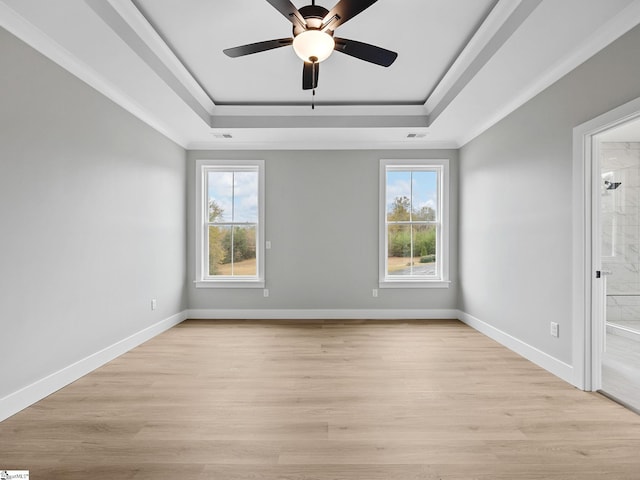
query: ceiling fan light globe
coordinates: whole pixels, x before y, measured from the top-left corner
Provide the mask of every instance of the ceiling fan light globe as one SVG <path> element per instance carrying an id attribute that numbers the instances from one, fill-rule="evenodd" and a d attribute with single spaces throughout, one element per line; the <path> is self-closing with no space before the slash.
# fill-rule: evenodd
<path id="1" fill-rule="evenodd" d="M 293 47 L 296 54 L 305 62 L 321 62 L 329 57 L 333 51 L 335 46 L 335 41 L 332 36 L 319 30 L 306 30 L 295 37 L 293 41 Z M 313 56 L 317 60 L 312 60 Z"/>

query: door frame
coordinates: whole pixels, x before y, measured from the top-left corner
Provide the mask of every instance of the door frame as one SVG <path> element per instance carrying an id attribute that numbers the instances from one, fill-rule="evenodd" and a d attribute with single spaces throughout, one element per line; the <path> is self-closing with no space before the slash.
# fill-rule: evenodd
<path id="1" fill-rule="evenodd" d="M 595 279 L 595 271 L 600 269 L 600 245 L 593 241 L 599 237 L 600 221 L 600 183 L 599 164 L 594 136 L 604 131 L 640 116 L 640 97 L 635 99 L 582 124 L 573 128 L 573 229 L 573 282 L 572 355 L 574 371 L 574 385 L 584 390 L 595 391 L 601 387 L 601 346 L 604 339 L 605 318 L 604 313 L 603 294 L 604 282 Z"/>

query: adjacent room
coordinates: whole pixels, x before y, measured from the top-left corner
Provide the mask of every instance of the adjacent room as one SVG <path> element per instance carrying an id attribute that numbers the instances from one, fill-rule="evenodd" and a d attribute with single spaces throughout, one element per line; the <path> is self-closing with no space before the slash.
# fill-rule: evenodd
<path id="1" fill-rule="evenodd" d="M 65 0 L 0 0 L 0 444 L 0 478 L 98 479 L 102 478 L 331 479 L 638 479 L 640 461 L 640 123 L 640 0 L 334 0 L 331 4 L 283 0 Z"/>

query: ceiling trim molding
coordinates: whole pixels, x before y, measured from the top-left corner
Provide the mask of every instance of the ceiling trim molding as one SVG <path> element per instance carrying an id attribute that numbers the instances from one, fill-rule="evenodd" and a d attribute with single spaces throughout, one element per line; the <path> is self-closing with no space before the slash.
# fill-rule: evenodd
<path id="1" fill-rule="evenodd" d="M 216 106 L 213 100 L 186 67 L 180 59 L 135 4 L 132 0 L 107 0 L 116 11 L 122 18 L 136 33 L 140 38 L 154 53 L 174 75 L 209 114 L 212 114 Z"/>
<path id="2" fill-rule="evenodd" d="M 367 115 L 333 116 L 326 115 L 314 116 L 305 116 L 230 115 L 226 116 L 216 116 L 212 118 L 212 128 L 219 129 L 272 128 L 403 128 L 428 128 L 427 118 L 423 116 L 407 115 L 385 115 L 375 116 Z"/>
<path id="3" fill-rule="evenodd" d="M 582 43 L 579 47 L 559 61 L 550 69 L 531 81 L 516 97 L 484 122 L 465 135 L 457 138 L 456 143 L 461 147 L 474 139 L 557 81 L 596 54 L 640 23 L 640 0 L 636 0 L 591 35 L 587 41 Z"/>
<path id="4" fill-rule="evenodd" d="M 102 76 L 24 18 L 7 5 L 4 1 L 0 0 L 0 26 L 8 31 L 35 50 L 88 85 L 93 88 L 152 128 L 185 149 L 187 143 L 186 139 L 141 107 L 136 101 L 109 82 L 104 80 Z"/>
<path id="5" fill-rule="evenodd" d="M 372 143 L 363 140 L 347 141 L 337 141 L 327 142 L 326 140 L 297 142 L 240 142 L 231 139 L 206 142 L 192 142 L 186 148 L 191 151 L 196 150 L 308 150 L 428 150 L 455 150 L 459 148 L 455 142 L 414 140 L 382 142 L 377 142 L 372 147 Z"/>
<path id="6" fill-rule="evenodd" d="M 225 116 L 241 115 L 250 116 L 277 116 L 286 115 L 318 117 L 316 116 L 359 115 L 382 116 L 386 115 L 407 116 L 421 116 L 426 117 L 426 113 L 423 105 L 338 105 L 322 105 L 316 104 L 316 109 L 311 109 L 310 103 L 305 105 L 280 105 L 276 106 L 234 105 L 216 105 L 216 115 Z"/>
<path id="7" fill-rule="evenodd" d="M 214 107 L 213 102 L 167 45 L 130 0 L 85 0 L 88 5 L 137 56 L 160 77 L 163 81 L 188 107 L 206 123 L 209 123 L 210 117 Z"/>
<path id="8" fill-rule="evenodd" d="M 424 104 L 427 113 L 430 113 L 443 99 L 449 90 L 453 87 L 455 83 L 496 33 L 497 31 L 507 20 L 520 3 L 520 0 L 509 2 L 503 0 L 499 0 L 489 13 L 455 60 L 431 93 Z"/>
<path id="9" fill-rule="evenodd" d="M 543 0 L 520 0 L 518 4 L 501 0 L 487 18 L 483 25 L 472 39 L 459 57 L 460 63 L 456 62 L 443 79 L 444 84 L 442 88 L 438 85 L 434 92 L 435 98 L 429 98 L 425 104 L 427 108 L 430 123 L 434 122 L 438 117 L 461 92 L 476 75 L 538 6 Z M 450 78 L 448 73 L 452 72 Z"/>

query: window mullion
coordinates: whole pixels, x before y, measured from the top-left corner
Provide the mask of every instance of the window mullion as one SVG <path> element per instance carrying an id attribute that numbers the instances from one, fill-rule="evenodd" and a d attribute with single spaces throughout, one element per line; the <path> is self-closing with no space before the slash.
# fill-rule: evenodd
<path id="1" fill-rule="evenodd" d="M 209 256 L 208 252 L 210 251 L 209 228 L 210 213 L 209 210 L 209 197 L 208 193 L 209 187 L 208 169 L 203 169 L 202 173 L 203 177 L 201 184 L 203 185 L 203 193 L 201 201 L 203 204 L 203 214 L 201 219 L 204 223 L 205 226 L 202 238 L 204 250 L 208 254 L 203 255 L 200 264 L 203 274 L 203 276 L 209 277 L 211 274 L 210 269 Z"/>
<path id="2" fill-rule="evenodd" d="M 414 272 L 414 227 L 413 222 L 410 226 L 410 270 L 412 276 Z"/>
<path id="3" fill-rule="evenodd" d="M 232 209 L 231 216 L 232 223 L 231 228 L 231 243 L 230 247 L 231 253 L 231 276 L 234 276 L 235 258 L 235 254 L 234 250 L 235 244 L 235 228 L 233 224 L 235 220 L 235 170 L 232 174 L 232 189 L 231 202 L 232 204 L 231 211 Z"/>
<path id="4" fill-rule="evenodd" d="M 428 220 L 423 221 L 419 220 L 415 220 L 413 221 L 393 221 L 387 222 L 387 225 L 439 225 L 440 223 L 441 222 Z"/>
<path id="5" fill-rule="evenodd" d="M 413 221 L 413 171 L 411 171 L 410 174 L 410 190 L 409 209 L 409 221 Z"/>
<path id="6" fill-rule="evenodd" d="M 234 276 L 235 260 L 235 254 L 234 250 L 235 240 L 235 228 L 232 224 L 231 229 L 231 243 L 230 247 L 231 251 L 231 276 Z"/>

